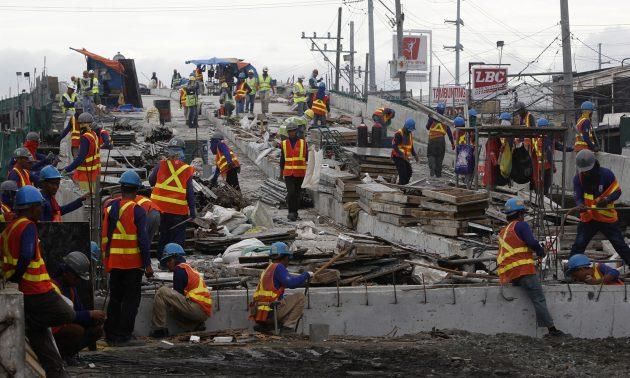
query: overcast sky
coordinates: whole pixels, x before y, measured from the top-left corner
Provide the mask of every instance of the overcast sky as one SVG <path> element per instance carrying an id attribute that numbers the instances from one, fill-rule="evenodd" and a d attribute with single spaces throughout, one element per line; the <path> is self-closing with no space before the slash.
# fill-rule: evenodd
<path id="1" fill-rule="evenodd" d="M 135 59 L 140 82 L 146 82 L 154 70 L 163 81 L 169 81 L 173 68 L 189 73 L 192 65 L 183 64 L 188 58 L 239 57 L 249 61 L 257 67 L 268 66 L 273 77 L 283 80 L 293 75 L 308 74 L 315 67 L 328 71 L 320 53 L 310 51 L 310 42 L 301 39 L 301 33 L 336 34 L 337 7 L 343 7 L 342 36 L 348 38 L 350 20 L 355 22 L 356 65 L 364 66 L 368 43 L 367 0 L 211 0 L 101 0 L 3 0 L 0 6 L 0 34 L 3 40 L 0 49 L 0 96 L 16 90 L 16 71 L 42 71 L 45 56 L 48 73 L 65 80 L 85 69 L 84 57 L 68 48 L 81 47 L 110 58 L 119 51 L 128 58 Z M 562 69 L 558 0 L 462 0 L 461 16 L 465 25 L 462 29 L 461 42 L 464 47 L 461 60 L 461 82 L 466 83 L 467 61 L 497 62 L 499 58 L 496 41 L 505 40 L 502 62 L 511 64 L 509 72 L 518 72 L 545 50 L 539 58 L 527 67 L 526 72 L 558 71 Z M 597 69 L 597 44 L 602 43 L 603 60 L 619 65 L 623 57 L 630 57 L 630 0 L 589 1 L 570 0 L 570 21 L 573 34 L 572 48 L 577 71 Z M 405 28 L 434 30 L 433 81 L 437 81 L 437 66 L 441 65 L 441 83 L 454 83 L 455 54 L 442 46 L 455 44 L 455 27 L 443 21 L 456 18 L 456 0 L 404 0 Z M 392 29 L 388 22 L 391 13 L 385 6 L 394 11 L 394 0 L 375 0 L 375 39 L 378 88 L 393 89 L 398 85 L 389 79 L 387 63 L 392 54 Z M 416 91 L 427 84 L 413 83 L 409 86 Z M 334 41 L 329 41 L 328 48 L 334 48 Z"/>

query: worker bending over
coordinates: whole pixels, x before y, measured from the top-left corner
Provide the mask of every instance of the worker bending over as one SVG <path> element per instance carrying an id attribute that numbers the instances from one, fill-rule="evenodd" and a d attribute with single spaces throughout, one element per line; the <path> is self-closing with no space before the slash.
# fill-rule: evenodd
<path id="1" fill-rule="evenodd" d="M 276 311 L 276 317 L 281 330 L 289 333 L 293 332 L 304 311 L 305 295 L 301 292 L 285 295 L 285 289 L 292 289 L 304 286 L 307 281 L 313 276 L 313 272 L 305 272 L 299 275 L 291 275 L 287 269 L 292 253 L 284 242 L 274 242 L 271 247 L 270 254 L 271 262 L 261 275 L 250 308 L 250 319 L 257 323 L 256 330 L 265 331 L 274 326 L 274 318 L 273 311 Z M 276 310 L 272 308 L 277 304 Z"/>
<path id="2" fill-rule="evenodd" d="M 18 188 L 29 185 L 36 185 L 38 181 L 37 175 L 33 174 L 31 170 L 34 160 L 30 152 L 25 147 L 20 147 L 15 150 L 13 156 L 15 163 L 10 171 L 9 171 L 7 179 L 16 182 Z"/>
<path id="3" fill-rule="evenodd" d="M 307 143 L 304 139 L 297 136 L 298 125 L 290 122 L 286 127 L 288 135 L 288 139 L 283 140 L 281 144 L 281 157 L 280 162 L 281 178 L 285 183 L 287 190 L 288 221 L 296 221 L 298 218 L 298 211 L 300 206 L 301 196 L 301 186 L 305 176 L 308 157 L 308 150 Z"/>
<path id="4" fill-rule="evenodd" d="M 587 149 L 594 152 L 598 152 L 600 149 L 596 143 L 596 139 L 593 131 L 592 116 L 594 109 L 593 103 L 589 101 L 584 101 L 581 105 L 582 113 L 575 126 L 575 140 L 574 149 L 576 153 L 582 150 Z"/>
<path id="5" fill-rule="evenodd" d="M 0 184 L 0 222 L 3 223 L 12 221 L 16 217 L 13 211 L 15 195 L 18 189 L 17 185 L 14 181 L 10 180 L 6 180 Z"/>
<path id="6" fill-rule="evenodd" d="M 281 138 L 281 140 L 288 138 L 288 134 L 286 130 L 286 126 L 290 123 L 294 123 L 298 126 L 297 135 L 300 138 L 306 138 L 306 133 L 309 123 L 314 119 L 314 113 L 312 109 L 308 109 L 300 116 L 292 116 L 285 119 L 280 127 L 279 126 L 278 134 Z"/>
<path id="7" fill-rule="evenodd" d="M 429 141 L 428 140 L 427 151 L 428 163 L 431 177 L 441 177 L 442 173 L 442 168 L 445 152 L 445 140 L 444 138 L 447 134 L 451 144 L 452 150 L 454 150 L 455 146 L 452 133 L 449 126 L 431 117 L 429 117 L 426 125 Z M 437 105 L 436 110 L 438 113 L 443 115 L 445 110 L 445 104 L 441 102 Z"/>
<path id="8" fill-rule="evenodd" d="M 515 286 L 521 287 L 530 299 L 534 307 L 538 327 L 547 327 L 550 336 L 559 336 L 565 333 L 555 328 L 553 320 L 548 310 L 541 283 L 536 273 L 534 254 L 541 259 L 546 255 L 543 246 L 536 240 L 528 223 L 524 221 L 526 210 L 523 200 L 519 198 L 511 198 L 505 204 L 504 213 L 506 214 L 508 225 L 502 228 L 499 233 L 499 251 L 497 257 L 497 270 L 501 284 L 511 283 Z"/>
<path id="9" fill-rule="evenodd" d="M 88 113 L 82 113 L 79 117 L 78 121 L 81 134 L 78 154 L 70 164 L 61 170 L 61 174 L 74 171 L 73 176 L 73 180 L 78 183 L 83 192 L 88 192 L 92 197 L 95 192 L 97 180 L 100 180 L 100 172 L 101 168 L 100 159 L 100 146 L 97 135 L 92 130 L 93 116 Z"/>
<path id="10" fill-rule="evenodd" d="M 75 358 L 79 351 L 96 343 L 103 334 L 103 324 L 106 318 L 105 312 L 98 310 L 90 310 L 82 304 L 78 288 L 81 281 L 88 281 L 90 277 L 90 263 L 88 259 L 82 252 L 74 251 L 65 256 L 62 263 L 53 279 L 53 286 L 56 292 L 64 297 L 65 301 L 72 306 L 76 314 L 75 321 L 52 329 L 56 345 L 61 356 L 68 365 L 75 365 L 79 362 Z"/>
<path id="11" fill-rule="evenodd" d="M 169 271 L 173 273 L 173 287 L 162 286 L 156 293 L 153 308 L 151 337 L 161 338 L 169 335 L 167 324 L 167 311 L 172 312 L 178 323 L 192 331 L 205 329 L 204 323 L 212 315 L 212 301 L 211 294 L 201 275 L 186 262 L 184 249 L 179 244 L 170 243 L 165 246 L 163 256 L 159 264 L 166 266 Z"/>
<path id="12" fill-rule="evenodd" d="M 35 187 L 27 185 L 17 190 L 15 202 L 16 219 L 7 224 L 0 236 L 0 246 L 2 250 L 4 279 L 17 284 L 23 295 L 25 317 L 26 333 L 30 344 L 38 358 L 48 377 L 67 377 L 61 356 L 60 356 L 49 328 L 74 322 L 76 318 L 76 313 L 55 291 L 42 256 L 42 252 L 38 235 L 37 224 L 41 216 L 42 195 Z"/>
<path id="13" fill-rule="evenodd" d="M 160 234 L 157 252 L 158 260 L 161 256 L 164 245 L 173 242 L 181 245 L 185 245 L 186 219 L 196 217 L 195 198 L 192 181 L 194 172 L 193 168 L 182 161 L 184 157 L 185 142 L 178 138 L 173 138 L 169 142 L 166 152 L 166 159 L 159 162 L 149 175 L 149 184 L 154 187 L 150 198 L 162 212 L 160 224 Z"/>
<path id="14" fill-rule="evenodd" d="M 57 222 L 61 222 L 63 215 L 74 211 L 82 207 L 84 202 L 88 195 L 86 194 L 71 202 L 62 206 L 59 205 L 55 197 L 60 185 L 60 182 L 62 177 L 58 170 L 50 164 L 41 170 L 40 175 L 40 190 L 44 199 L 40 221 Z"/>
<path id="15" fill-rule="evenodd" d="M 154 276 L 150 260 L 150 242 L 147 235 L 146 216 L 145 210 L 134 202 L 140 187 L 136 184 L 131 184 L 126 180 L 121 180 L 120 185 L 121 198 L 112 201 L 110 205 L 104 210 L 102 228 L 102 241 L 103 263 L 109 275 L 109 282 L 110 296 L 107 309 L 107 320 L 105 324 L 105 332 L 108 343 L 112 345 L 134 345 L 133 334 L 135 320 L 141 298 L 141 284 L 143 272 L 147 278 Z"/>
<path id="16" fill-rule="evenodd" d="M 302 75 L 300 75 L 297 80 L 297 81 L 293 86 L 293 101 L 296 106 L 296 111 L 299 116 L 303 115 L 306 108 L 306 90 L 302 81 L 306 78 Z"/>
<path id="17" fill-rule="evenodd" d="M 602 232 L 611 243 L 613 247 L 626 264 L 630 266 L 630 249 L 626 243 L 622 232 L 618 225 L 618 216 L 613 203 L 621 197 L 621 190 L 614 174 L 611 170 L 601 167 L 594 154 L 591 150 L 581 150 L 576 156 L 577 173 L 573 180 L 575 202 L 580 211 L 580 221 L 578 225 L 576 238 L 569 255 L 583 254 L 589 242 L 598 232 Z"/>
<path id="18" fill-rule="evenodd" d="M 211 141 L 210 148 L 215 157 L 215 169 L 214 174 L 211 180 L 211 186 L 216 186 L 219 174 L 225 179 L 226 183 L 235 189 L 240 191 L 238 176 L 240 172 L 240 164 L 236 155 L 223 141 L 223 135 L 219 133 L 216 133 L 212 136 Z"/>
<path id="19" fill-rule="evenodd" d="M 567 266 L 566 274 L 571 277 L 574 281 L 594 285 L 623 285 L 623 282 L 620 278 L 620 272 L 617 270 L 605 264 L 598 263 L 596 264 L 591 264 L 590 258 L 583 254 L 577 254 L 570 257 Z"/>
<path id="20" fill-rule="evenodd" d="M 405 185 L 409 183 L 413 172 L 410 160 L 411 156 L 419 163 L 419 157 L 414 149 L 413 132 L 415 129 L 415 122 L 412 118 L 408 118 L 402 128 L 396 131 L 392 140 L 392 148 L 391 157 L 397 169 L 399 178 L 398 183 L 400 185 Z"/>

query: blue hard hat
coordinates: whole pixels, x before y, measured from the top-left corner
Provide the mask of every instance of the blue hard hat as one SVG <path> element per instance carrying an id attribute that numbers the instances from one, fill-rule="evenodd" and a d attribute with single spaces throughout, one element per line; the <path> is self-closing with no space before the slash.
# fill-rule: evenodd
<path id="1" fill-rule="evenodd" d="M 506 120 L 510 121 L 512 120 L 512 116 L 511 113 L 507 112 L 502 112 L 504 113 L 501 113 L 499 118 L 502 120 Z"/>
<path id="2" fill-rule="evenodd" d="M 286 243 L 282 242 L 274 242 L 271 246 L 270 252 L 270 256 L 292 256 L 292 253 Z"/>
<path id="3" fill-rule="evenodd" d="M 454 118 L 453 122 L 455 127 L 461 127 L 465 125 L 465 119 L 460 116 L 458 116 Z"/>
<path id="4" fill-rule="evenodd" d="M 549 126 L 549 122 L 548 119 L 544 118 L 539 118 L 537 122 L 537 126 L 540 127 L 545 127 Z"/>
<path id="5" fill-rule="evenodd" d="M 324 88 L 325 90 L 326 86 L 326 85 L 323 81 L 318 84 L 319 88 Z"/>
<path id="6" fill-rule="evenodd" d="M 470 108 L 468 112 L 469 116 L 470 117 L 475 117 L 479 114 L 477 112 L 473 107 L 471 110 Z"/>
<path id="7" fill-rule="evenodd" d="M 507 214 L 511 214 L 520 211 L 525 211 L 526 209 L 523 199 L 517 197 L 507 200 L 506 203 L 505 202 L 503 213 Z"/>
<path id="8" fill-rule="evenodd" d="M 246 74 L 244 72 L 240 72 L 242 73 L 239 73 L 238 78 L 241 78 L 242 79 L 246 77 Z"/>
<path id="9" fill-rule="evenodd" d="M 583 254 L 575 254 L 569 258 L 567 266 L 567 274 L 570 274 L 576 270 L 583 267 L 588 267 L 592 264 L 590 258 Z"/>
<path id="10" fill-rule="evenodd" d="M 40 180 L 44 181 L 46 180 L 61 179 L 62 177 L 60 173 L 55 167 L 51 165 L 48 165 L 41 169 L 40 174 Z"/>
<path id="11" fill-rule="evenodd" d="M 183 248 L 179 244 L 175 243 L 169 243 L 167 244 L 166 244 L 163 250 L 163 255 L 160 259 L 160 263 L 162 264 L 166 262 L 169 258 L 177 256 L 185 256 L 185 252 Z"/>
<path id="12" fill-rule="evenodd" d="M 439 102 L 436 107 L 436 109 L 440 110 L 444 110 L 446 106 L 444 102 Z"/>
<path id="13" fill-rule="evenodd" d="M 90 247 L 91 257 L 93 261 L 98 261 L 100 256 L 100 248 L 98 244 L 96 242 L 92 241 L 90 243 Z"/>
<path id="14" fill-rule="evenodd" d="M 16 209 L 25 208 L 34 205 L 41 205 L 44 200 L 42 195 L 38 189 L 31 185 L 27 185 L 22 187 L 17 191 L 15 199 L 14 205 Z"/>
<path id="15" fill-rule="evenodd" d="M 581 105 L 581 109 L 584 110 L 593 111 L 594 109 L 594 105 L 592 102 L 588 101 L 584 101 Z"/>
<path id="16" fill-rule="evenodd" d="M 122 174 L 119 180 L 119 184 L 127 186 L 131 186 L 135 187 L 140 188 L 143 186 L 140 178 L 138 174 L 133 170 L 128 170 Z"/>
<path id="17" fill-rule="evenodd" d="M 407 118 L 404 124 L 405 129 L 412 131 L 416 129 L 416 125 L 415 120 L 411 118 Z"/>

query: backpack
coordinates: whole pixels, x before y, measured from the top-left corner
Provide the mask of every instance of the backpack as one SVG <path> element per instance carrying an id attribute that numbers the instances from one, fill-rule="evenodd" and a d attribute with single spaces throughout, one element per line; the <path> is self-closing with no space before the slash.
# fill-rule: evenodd
<path id="1" fill-rule="evenodd" d="M 523 146 L 514 149 L 512 156 L 512 168 L 510 178 L 515 182 L 519 184 L 525 184 L 529 182 L 532 176 L 533 170 L 532 162 L 530 154 L 528 150 Z"/>

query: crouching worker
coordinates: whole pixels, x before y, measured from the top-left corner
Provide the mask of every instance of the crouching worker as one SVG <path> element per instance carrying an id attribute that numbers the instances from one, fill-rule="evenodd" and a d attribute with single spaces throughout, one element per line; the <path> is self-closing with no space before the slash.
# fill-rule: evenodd
<path id="1" fill-rule="evenodd" d="M 76 356 L 79 351 L 94 344 L 103 334 L 103 324 L 106 318 L 105 311 L 89 310 L 82 304 L 77 287 L 82 280 L 89 280 L 90 263 L 88 259 L 83 253 L 76 251 L 65 256 L 57 274 L 53 279 L 53 288 L 74 308 L 76 315 L 75 322 L 52 328 L 54 339 L 60 354 L 69 366 L 76 364 Z"/>
<path id="2" fill-rule="evenodd" d="M 169 271 L 173 273 L 173 288 L 162 286 L 157 292 L 154 299 L 152 322 L 153 330 L 150 337 L 159 338 L 168 336 L 167 319 L 167 311 L 170 310 L 181 325 L 192 330 L 203 330 L 205 321 L 212 315 L 212 300 L 210 292 L 200 274 L 190 266 L 186 262 L 184 249 L 179 244 L 170 243 L 165 246 L 162 258 L 160 260 L 160 264 L 167 267 Z"/>
<path id="3" fill-rule="evenodd" d="M 576 254 L 569 258 L 567 269 L 567 273 L 574 281 L 594 285 L 598 285 L 602 284 L 607 285 L 623 285 L 623 281 L 619 278 L 621 273 L 617 270 L 604 264 L 592 264 L 590 258 L 583 254 Z"/>
<path id="4" fill-rule="evenodd" d="M 272 261 L 262 274 L 253 297 L 253 302 L 250 306 L 250 319 L 258 323 L 254 328 L 258 331 L 265 331 L 274 328 L 274 316 L 273 311 L 277 311 L 276 315 L 279 328 L 284 332 L 293 332 L 304 311 L 305 295 L 300 292 L 284 296 L 285 288 L 291 289 L 303 286 L 313 276 L 313 272 L 305 272 L 297 276 L 289 274 L 287 267 L 292 254 L 287 245 L 282 242 L 272 243 L 270 254 Z"/>
<path id="5" fill-rule="evenodd" d="M 541 244 L 536 240 L 528 223 L 524 221 L 526 210 L 522 198 L 512 198 L 506 202 L 504 212 L 507 217 L 508 225 L 501 229 L 499 235 L 499 250 L 497 258 L 497 270 L 501 284 L 511 283 L 515 286 L 521 287 L 530 299 L 534 307 L 538 326 L 548 328 L 548 336 L 562 336 L 563 332 L 555 328 L 553 320 L 547 308 L 546 301 L 541 283 L 536 274 L 536 268 L 534 254 L 541 258 L 545 256 L 545 251 Z"/>

